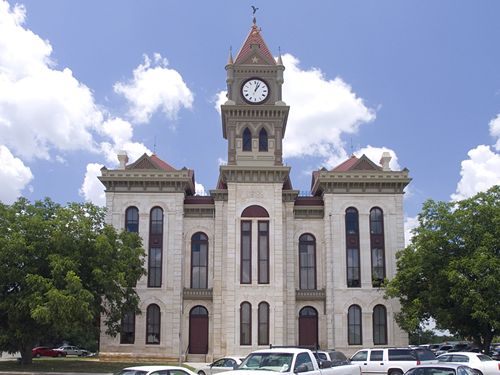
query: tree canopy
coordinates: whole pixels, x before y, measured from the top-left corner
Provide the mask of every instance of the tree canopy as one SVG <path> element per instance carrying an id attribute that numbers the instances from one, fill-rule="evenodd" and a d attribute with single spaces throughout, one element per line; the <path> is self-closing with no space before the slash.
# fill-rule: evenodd
<path id="1" fill-rule="evenodd" d="M 140 237 L 136 234 L 123 231 L 119 233 L 112 227 L 104 223 L 105 211 L 89 203 L 82 204 L 72 203 L 62 207 L 49 199 L 32 203 L 22 197 L 12 205 L 0 205 L 0 351 L 21 352 L 23 363 L 31 363 L 31 350 L 34 345 L 78 338 L 82 340 L 96 339 L 102 322 L 108 334 L 115 335 L 119 332 L 121 315 L 124 311 L 137 310 L 138 297 L 134 289 L 137 281 L 145 272 L 143 267 L 144 255 Z"/>
<path id="2" fill-rule="evenodd" d="M 446 329 L 465 338 L 470 338 L 483 349 L 487 349 L 493 337 L 500 334 L 500 185 L 467 199 L 455 202 L 437 202 L 430 200 L 424 203 L 422 211 L 418 217 L 419 224 L 414 233 L 411 244 L 397 254 L 397 274 L 386 286 L 386 296 L 399 298 L 401 305 L 401 313 L 396 317 L 400 326 L 409 332 L 415 332 L 421 323 L 432 318 L 439 329 Z"/>

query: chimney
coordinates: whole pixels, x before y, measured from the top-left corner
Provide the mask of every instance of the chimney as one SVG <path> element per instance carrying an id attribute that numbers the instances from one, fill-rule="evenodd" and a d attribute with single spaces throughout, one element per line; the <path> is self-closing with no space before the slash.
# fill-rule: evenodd
<path id="1" fill-rule="evenodd" d="M 383 152 L 382 156 L 380 160 L 380 163 L 382 167 L 383 171 L 389 171 L 391 170 L 389 166 L 390 161 L 392 158 L 389 152 Z"/>
<path id="2" fill-rule="evenodd" d="M 119 169 L 125 169 L 129 159 L 127 154 L 126 151 L 122 150 L 121 150 L 117 152 L 117 157 L 119 161 Z"/>

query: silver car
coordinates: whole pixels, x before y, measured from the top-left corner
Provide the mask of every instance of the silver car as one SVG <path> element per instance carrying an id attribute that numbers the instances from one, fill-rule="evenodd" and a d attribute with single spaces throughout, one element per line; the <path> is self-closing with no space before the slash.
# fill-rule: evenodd
<path id="1" fill-rule="evenodd" d="M 63 351 L 67 354 L 65 355 L 87 356 L 91 353 L 85 349 L 80 348 L 75 346 L 68 345 L 64 345 L 60 347 L 57 349 Z"/>
<path id="2" fill-rule="evenodd" d="M 244 358 L 238 357 L 224 357 L 217 360 L 209 364 L 198 369 L 197 370 L 198 375 L 211 375 L 216 374 L 222 372 L 233 370 L 240 365 Z"/>

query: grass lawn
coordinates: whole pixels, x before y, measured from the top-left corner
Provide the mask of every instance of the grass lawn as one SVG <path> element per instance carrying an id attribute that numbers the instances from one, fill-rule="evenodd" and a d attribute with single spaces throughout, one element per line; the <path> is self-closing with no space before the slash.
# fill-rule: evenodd
<path id="1" fill-rule="evenodd" d="M 100 361 L 94 358 L 73 358 L 33 358 L 33 365 L 22 365 L 15 360 L 0 361 L 0 372 L 6 371 L 39 372 L 77 372 L 100 373 L 115 373 L 126 367 L 141 365 L 180 365 L 177 363 L 153 362 L 136 361 L 138 362 L 116 362 Z"/>

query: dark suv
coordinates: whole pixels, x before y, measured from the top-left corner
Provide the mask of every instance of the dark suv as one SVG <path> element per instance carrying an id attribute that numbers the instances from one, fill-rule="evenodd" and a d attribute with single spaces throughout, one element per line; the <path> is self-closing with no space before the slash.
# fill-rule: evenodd
<path id="1" fill-rule="evenodd" d="M 378 375 L 402 375 L 411 368 L 421 364 L 436 363 L 436 356 L 430 350 L 421 348 L 411 349 L 413 348 L 373 348 L 371 349 L 362 349 L 355 353 L 351 358 L 351 363 L 360 365 L 363 374 Z"/>

